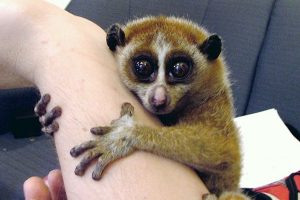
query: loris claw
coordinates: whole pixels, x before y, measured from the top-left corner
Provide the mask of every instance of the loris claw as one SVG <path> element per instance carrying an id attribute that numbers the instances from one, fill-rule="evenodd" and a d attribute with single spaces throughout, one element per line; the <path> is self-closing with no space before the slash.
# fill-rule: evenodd
<path id="1" fill-rule="evenodd" d="M 119 158 L 126 156 L 134 151 L 133 146 L 132 131 L 135 124 L 134 116 L 133 115 L 134 109 L 132 105 L 128 103 L 125 103 L 122 105 L 120 118 L 116 119 L 111 122 L 111 126 L 100 127 L 96 127 L 91 129 L 91 133 L 99 137 L 95 140 L 88 141 L 72 148 L 70 154 L 74 157 L 76 157 L 85 152 L 85 154 L 77 166 L 75 170 L 75 174 L 80 176 L 84 174 L 84 172 L 88 166 L 93 160 L 98 159 L 96 166 L 92 174 L 92 178 L 95 180 L 99 180 L 105 167 L 111 162 Z"/>

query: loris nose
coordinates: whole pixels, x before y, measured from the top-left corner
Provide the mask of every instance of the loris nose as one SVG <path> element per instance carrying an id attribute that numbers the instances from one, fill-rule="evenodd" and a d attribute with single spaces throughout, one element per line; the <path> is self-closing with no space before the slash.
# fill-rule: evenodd
<path id="1" fill-rule="evenodd" d="M 166 89 L 162 86 L 159 86 L 154 89 L 153 93 L 150 98 L 149 101 L 150 104 L 157 109 L 160 109 L 166 107 L 168 100 Z"/>

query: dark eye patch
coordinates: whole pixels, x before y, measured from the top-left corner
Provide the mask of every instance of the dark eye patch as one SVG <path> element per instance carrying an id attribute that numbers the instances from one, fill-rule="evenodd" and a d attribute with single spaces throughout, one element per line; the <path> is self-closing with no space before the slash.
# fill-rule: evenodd
<path id="1" fill-rule="evenodd" d="M 132 70 L 134 74 L 139 81 L 146 82 L 151 82 L 155 80 L 157 73 L 158 66 L 157 68 L 157 62 L 151 54 L 147 53 L 139 53 L 132 58 Z"/>
<path id="2" fill-rule="evenodd" d="M 190 77 L 191 73 L 193 69 L 193 64 L 192 59 L 188 56 L 184 54 L 174 54 L 170 56 L 167 62 L 166 66 L 167 74 L 166 72 L 167 79 L 169 83 L 183 83 L 188 81 Z"/>

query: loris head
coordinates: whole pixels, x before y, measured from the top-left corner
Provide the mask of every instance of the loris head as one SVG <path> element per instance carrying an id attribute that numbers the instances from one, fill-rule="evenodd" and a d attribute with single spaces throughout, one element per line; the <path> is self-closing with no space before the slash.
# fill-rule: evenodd
<path id="1" fill-rule="evenodd" d="M 203 95 L 204 98 L 221 85 L 216 82 L 223 82 L 223 78 L 217 76 L 223 77 L 223 71 L 218 69 L 220 64 L 217 60 L 221 52 L 221 39 L 216 35 L 209 35 L 204 29 L 189 21 L 183 19 L 172 17 L 148 17 L 139 19 L 131 22 L 122 27 L 116 24 L 110 27 L 107 33 L 107 43 L 110 49 L 114 51 L 119 63 L 119 70 L 122 81 L 132 92 L 136 94 L 146 109 L 153 113 L 158 115 L 167 114 L 180 108 L 188 98 L 197 95 Z"/>

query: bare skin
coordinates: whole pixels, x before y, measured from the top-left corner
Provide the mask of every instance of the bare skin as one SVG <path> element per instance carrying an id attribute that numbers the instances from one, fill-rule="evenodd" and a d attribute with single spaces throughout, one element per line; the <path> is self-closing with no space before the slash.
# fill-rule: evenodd
<path id="1" fill-rule="evenodd" d="M 24 186 L 24 192 L 25 199 L 39 199 L 46 200 L 50 199 L 55 200 L 65 200 L 67 199 L 66 194 L 64 188 L 62 176 L 60 170 L 56 169 L 49 172 L 49 173 L 46 177 L 42 178 L 38 177 L 32 177 L 25 181 Z"/>
<path id="2" fill-rule="evenodd" d="M 105 176 L 101 181 L 91 181 L 90 176 L 78 177 L 74 174 L 74 169 L 80 159 L 73 159 L 69 154 L 70 149 L 75 145 L 92 138 L 88 128 L 103 125 L 108 125 L 111 120 L 118 117 L 121 105 L 125 100 L 135 106 L 135 114 L 138 120 L 149 126 L 159 126 L 155 119 L 146 113 L 143 109 L 121 84 L 115 68 L 116 64 L 110 52 L 105 43 L 105 32 L 93 23 L 65 12 L 42 1 L 28 0 L 0 0 L 0 38 L 1 42 L 0 53 L 0 71 L 5 70 L 14 76 L 8 80 L 18 80 L 17 76 L 37 86 L 42 93 L 51 93 L 54 100 L 50 102 L 49 109 L 51 109 L 56 105 L 60 105 L 63 109 L 64 114 L 58 120 L 60 128 L 54 137 L 63 177 L 66 192 L 68 199 L 189 199 L 200 199 L 202 195 L 208 192 L 202 182 L 192 170 L 176 162 L 147 153 L 137 152 L 123 159 L 118 160 L 109 166 L 104 172 Z M 61 188 L 62 180 L 57 172 L 49 176 L 59 181 L 46 185 L 42 178 L 34 177 L 28 180 L 24 186 L 26 199 L 57 199 L 54 194 L 57 186 Z M 22 82 L 12 81 L 8 87 L 21 86 Z M 86 173 L 91 174 L 90 167 Z M 36 191 L 31 189 L 36 187 Z"/>

